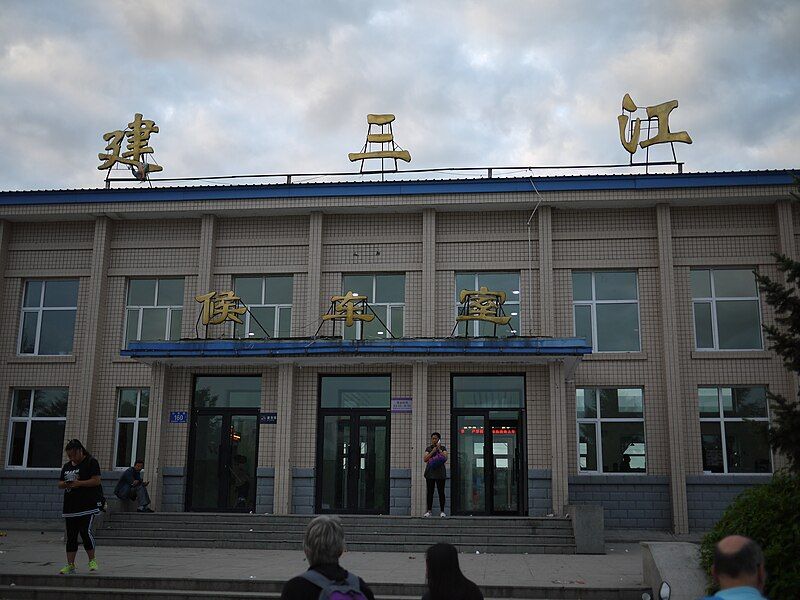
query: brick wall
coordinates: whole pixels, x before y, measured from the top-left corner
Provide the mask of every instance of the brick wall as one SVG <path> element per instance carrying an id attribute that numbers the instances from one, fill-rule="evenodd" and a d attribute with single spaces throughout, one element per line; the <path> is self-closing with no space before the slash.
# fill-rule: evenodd
<path id="1" fill-rule="evenodd" d="M 665 476 L 641 475 L 581 475 L 569 477 L 569 504 L 587 504 L 603 506 L 605 526 L 610 529 L 648 529 L 667 530 L 671 529 L 671 521 L 669 479 Z"/>
<path id="2" fill-rule="evenodd" d="M 265 514 L 273 512 L 274 498 L 274 486 L 275 470 L 271 467 L 258 467 L 257 472 L 256 505 L 256 514 Z"/>
<path id="3" fill-rule="evenodd" d="M 314 468 L 294 468 L 292 475 L 292 514 L 314 514 L 315 489 Z"/>
<path id="4" fill-rule="evenodd" d="M 398 469 L 392 468 L 390 475 L 390 515 L 410 515 L 411 511 L 411 473 L 410 469 Z"/>
<path id="5" fill-rule="evenodd" d="M 736 496 L 752 486 L 766 483 L 770 481 L 772 475 L 701 475 L 686 477 L 689 521 L 690 531 L 707 531 L 713 527 Z"/>
<path id="6" fill-rule="evenodd" d="M 163 479 L 163 492 L 162 501 L 160 509 L 163 512 L 184 512 L 185 505 L 186 469 L 183 467 L 162 467 L 161 471 Z"/>
<path id="7" fill-rule="evenodd" d="M 528 474 L 528 516 L 544 516 L 552 513 L 553 509 L 552 505 L 551 482 L 551 471 L 547 469 L 529 469 Z"/>

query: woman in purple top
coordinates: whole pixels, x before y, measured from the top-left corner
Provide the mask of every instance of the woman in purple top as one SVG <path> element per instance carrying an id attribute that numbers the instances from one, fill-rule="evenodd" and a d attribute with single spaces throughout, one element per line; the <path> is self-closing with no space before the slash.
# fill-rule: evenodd
<path id="1" fill-rule="evenodd" d="M 441 437 L 438 432 L 434 432 L 431 436 L 431 445 L 426 448 L 423 460 L 426 464 L 424 476 L 426 480 L 427 488 L 427 511 L 424 516 L 431 517 L 434 487 L 438 489 L 438 493 L 440 508 L 440 517 L 445 517 L 445 489 L 446 472 L 445 463 L 447 459 L 447 450 L 445 446 L 440 443 Z"/>

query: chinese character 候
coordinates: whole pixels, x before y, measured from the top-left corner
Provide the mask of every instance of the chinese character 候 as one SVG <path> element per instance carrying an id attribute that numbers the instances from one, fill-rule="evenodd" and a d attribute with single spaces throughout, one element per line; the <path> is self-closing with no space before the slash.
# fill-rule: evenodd
<path id="1" fill-rule="evenodd" d="M 195 297 L 196 301 L 203 304 L 202 313 L 202 325 L 219 324 L 227 320 L 233 321 L 239 324 L 244 324 L 238 316 L 245 313 L 247 309 L 239 306 L 240 298 L 235 295 L 233 291 L 229 291 L 217 293 L 212 291 Z"/>

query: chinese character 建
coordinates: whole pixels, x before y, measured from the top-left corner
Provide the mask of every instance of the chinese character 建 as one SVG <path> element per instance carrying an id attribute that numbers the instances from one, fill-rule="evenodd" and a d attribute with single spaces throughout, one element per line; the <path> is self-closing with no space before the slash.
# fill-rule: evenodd
<path id="1" fill-rule="evenodd" d="M 105 149 L 110 153 L 101 153 L 97 156 L 104 162 L 97 168 L 101 170 L 109 169 L 117 163 L 125 164 L 131 167 L 136 177 L 143 180 L 148 172 L 162 171 L 162 167 L 155 164 L 144 163 L 144 155 L 153 153 L 153 148 L 148 145 L 151 134 L 160 132 L 154 121 L 143 119 L 141 113 L 136 113 L 134 120 L 129 123 L 125 131 L 118 130 L 107 133 L 102 138 L 108 143 Z M 122 151 L 123 138 L 127 138 L 126 151 Z"/>
<path id="2" fill-rule="evenodd" d="M 227 320 L 233 321 L 239 324 L 244 324 L 238 316 L 245 313 L 247 309 L 238 305 L 240 298 L 235 295 L 233 291 L 222 292 L 218 293 L 213 291 L 195 297 L 196 301 L 203 304 L 202 313 L 202 325 L 219 324 Z"/>

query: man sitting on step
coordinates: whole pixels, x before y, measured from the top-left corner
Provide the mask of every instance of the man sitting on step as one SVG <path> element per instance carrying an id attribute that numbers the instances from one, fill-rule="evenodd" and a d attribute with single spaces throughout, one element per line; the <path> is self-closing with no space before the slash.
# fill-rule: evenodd
<path id="1" fill-rule="evenodd" d="M 137 459 L 132 467 L 130 467 L 123 472 L 115 488 L 114 492 L 117 497 L 124 501 L 137 501 L 137 512 L 151 513 L 155 512 L 149 508 L 150 502 L 150 498 L 146 488 L 150 482 L 142 480 L 142 472 L 144 467 L 144 463 L 143 459 Z"/>

